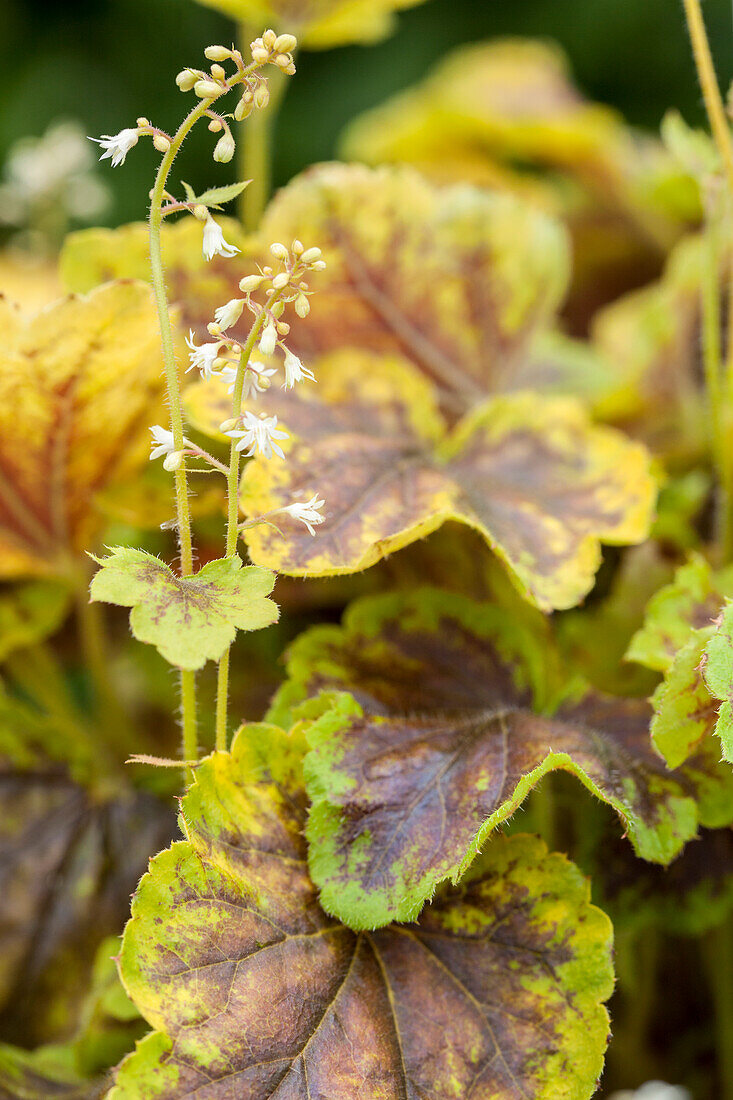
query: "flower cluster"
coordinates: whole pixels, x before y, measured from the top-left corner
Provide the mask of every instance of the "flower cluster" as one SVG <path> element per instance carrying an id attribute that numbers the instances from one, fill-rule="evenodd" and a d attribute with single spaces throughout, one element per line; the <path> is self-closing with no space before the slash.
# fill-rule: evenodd
<path id="1" fill-rule="evenodd" d="M 239 284 L 243 296 L 229 300 L 215 310 L 215 320 L 208 325 L 209 341 L 198 343 L 192 329 L 186 341 L 189 351 L 189 370 L 196 369 L 204 381 L 216 376 L 226 383 L 230 394 L 238 393 L 239 411 L 221 425 L 221 431 L 234 441 L 234 450 L 247 456 L 286 457 L 281 444 L 289 435 L 279 426 L 277 416 L 259 415 L 250 409 L 241 412 L 241 401 L 254 400 L 269 388 L 278 368 L 266 362 L 279 352 L 282 356 L 282 388 L 289 389 L 302 382 L 315 380 L 315 376 L 285 342 L 291 328 L 284 318 L 285 308 L 290 304 L 302 319 L 310 310 L 310 287 L 305 275 L 325 269 L 320 248 L 306 248 L 298 239 L 288 248 L 279 242 L 270 247 L 274 263 L 259 267 L 257 273 L 244 277 Z M 302 522 L 313 535 L 315 526 L 323 522 L 321 511 L 324 503 L 316 494 L 306 503 L 298 502 L 277 511 Z M 175 448 L 172 434 L 157 426 L 150 430 L 153 434 L 151 458 L 165 457 L 166 469 L 175 469 L 182 456 Z M 253 320 L 246 342 L 232 333 L 247 311 Z M 197 454 L 211 461 L 211 457 L 187 442 L 187 454 Z M 253 358 L 255 343 L 261 358 Z M 256 522 L 269 521 L 270 513 Z"/>

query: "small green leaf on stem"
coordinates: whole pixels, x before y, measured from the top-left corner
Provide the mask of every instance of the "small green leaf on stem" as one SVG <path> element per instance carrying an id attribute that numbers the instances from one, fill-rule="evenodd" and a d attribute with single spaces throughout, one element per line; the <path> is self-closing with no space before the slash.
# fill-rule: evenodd
<path id="1" fill-rule="evenodd" d="M 275 575 L 264 568 L 244 567 L 238 557 L 221 559 L 210 562 L 192 577 L 180 578 L 161 560 L 140 550 L 119 547 L 112 549 L 110 557 L 98 561 L 102 568 L 93 578 L 90 589 L 91 599 L 131 607 L 130 621 L 133 634 L 138 640 L 153 644 L 168 662 L 180 668 L 192 670 L 202 667 L 207 660 L 218 660 L 233 641 L 237 630 L 257 630 L 276 622 L 279 614 L 277 605 L 267 598 L 274 588 Z"/>

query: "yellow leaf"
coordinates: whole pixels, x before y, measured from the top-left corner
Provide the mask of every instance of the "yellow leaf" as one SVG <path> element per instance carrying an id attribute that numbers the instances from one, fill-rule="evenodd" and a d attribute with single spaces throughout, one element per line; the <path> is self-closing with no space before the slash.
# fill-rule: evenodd
<path id="1" fill-rule="evenodd" d="M 4 336 L 0 359 L 0 576 L 63 572 L 69 567 L 69 556 L 90 546 L 101 522 L 93 504 L 96 493 L 128 478 L 146 459 L 148 440 L 147 426 L 162 415 L 162 367 L 156 314 L 148 287 L 136 282 L 121 282 L 101 288 L 87 298 L 69 297 L 27 321 L 10 304 L 0 302 L 0 325 Z"/>

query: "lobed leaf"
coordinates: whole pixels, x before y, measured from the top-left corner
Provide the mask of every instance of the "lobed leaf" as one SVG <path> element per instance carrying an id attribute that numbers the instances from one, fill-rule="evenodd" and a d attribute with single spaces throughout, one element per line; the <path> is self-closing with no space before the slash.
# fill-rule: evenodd
<path id="1" fill-rule="evenodd" d="M 277 413 L 294 434 L 285 464 L 257 458 L 247 466 L 242 483 L 242 508 L 254 517 L 316 492 L 326 500 L 325 519 L 315 540 L 295 521 L 250 528 L 245 535 L 252 561 L 290 575 L 334 575 L 362 570 L 453 519 L 477 530 L 508 568 L 519 589 L 541 609 L 574 606 L 591 587 L 600 561 L 600 543 L 641 542 L 649 528 L 655 491 L 644 450 L 609 429 L 594 426 L 574 401 L 558 398 L 541 400 L 530 394 L 506 395 L 485 403 L 435 445 L 433 438 L 442 430 L 427 388 L 408 363 L 345 351 L 318 363 L 319 394 L 267 395 L 261 407 Z M 189 406 L 195 424 L 215 430 L 225 398 L 225 386 L 216 380 L 190 391 Z"/>
<path id="2" fill-rule="evenodd" d="M 412 920 L 444 879 L 458 881 L 495 828 L 510 817 L 544 774 L 558 768 L 568 771 L 617 812 L 639 856 L 667 864 L 696 833 L 698 823 L 719 826 L 733 820 L 730 796 L 733 778 L 711 753 L 700 752 L 678 773 L 668 771 L 649 745 L 650 710 L 646 702 L 583 694 L 582 685 L 568 682 L 545 634 L 538 635 L 494 607 L 429 590 L 417 594 L 367 598 L 350 608 L 343 628 L 321 628 L 308 633 L 295 645 L 289 661 L 290 680 L 276 701 L 273 716 L 282 716 L 301 700 L 324 689 L 346 689 L 319 718 L 311 713 L 305 774 L 312 805 L 308 826 L 311 871 L 325 909 L 356 928 L 374 927 L 392 919 Z"/>
<path id="3" fill-rule="evenodd" d="M 186 838 L 154 859 L 135 896 L 120 960 L 122 978 L 135 1003 L 156 1029 L 121 1067 L 110 1100 L 144 1096 L 181 1100 L 204 1092 L 213 1100 L 234 1096 L 296 1098 L 307 1094 L 365 1100 L 393 1100 L 410 1095 L 472 1096 L 494 1100 L 522 1095 L 539 1100 L 584 1100 L 594 1092 L 609 1024 L 601 1003 L 611 993 L 610 926 L 605 916 L 588 903 L 588 885 L 563 855 L 549 855 L 540 840 L 525 836 L 498 839 L 459 887 L 445 890 L 418 925 L 356 934 L 323 913 L 307 871 L 303 826 L 306 805 L 297 772 L 298 741 L 272 726 L 241 729 L 229 754 L 218 753 L 203 762 L 181 809 Z"/>
<path id="4" fill-rule="evenodd" d="M 276 603 L 267 598 L 274 588 L 275 576 L 267 570 L 251 566 L 243 568 L 239 556 L 209 562 L 190 578 L 179 577 L 161 560 L 143 551 L 124 547 L 112 548 L 110 558 L 96 559 L 101 567 L 92 580 L 90 588 L 91 599 L 131 607 L 130 623 L 133 634 L 138 640 L 154 645 L 168 662 L 181 668 L 199 669 L 209 660 L 218 661 L 234 639 L 237 630 L 257 630 L 276 622 L 279 614 Z"/>
<path id="5" fill-rule="evenodd" d="M 720 701 L 715 732 L 720 739 L 724 759 L 733 764 L 733 605 L 728 601 L 704 650 L 704 658 L 701 663 L 703 679 L 707 688 L 715 699 Z"/>
<path id="6" fill-rule="evenodd" d="M 149 289 L 140 283 L 121 282 L 100 288 L 87 298 L 66 298 L 26 321 L 7 302 L 0 303 L 0 322 L 4 334 L 0 374 L 0 577 L 69 572 L 69 556 L 92 544 L 102 523 L 93 499 L 98 492 L 129 477 L 145 462 L 148 443 L 147 425 L 159 415 L 163 390 L 157 321 Z"/>

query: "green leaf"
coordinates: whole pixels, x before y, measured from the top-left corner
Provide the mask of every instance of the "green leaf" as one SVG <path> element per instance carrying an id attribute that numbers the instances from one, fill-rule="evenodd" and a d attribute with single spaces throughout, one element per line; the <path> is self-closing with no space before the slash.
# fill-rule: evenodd
<path id="1" fill-rule="evenodd" d="M 715 730 L 719 706 L 712 697 L 703 677 L 702 671 L 706 644 L 712 633 L 712 628 L 692 632 L 687 643 L 674 656 L 651 700 L 654 711 L 651 727 L 652 741 L 670 767 L 677 767 L 684 763 L 704 738 Z"/>
<path id="2" fill-rule="evenodd" d="M 714 753 L 700 752 L 678 773 L 668 771 L 649 742 L 650 709 L 646 701 L 578 694 L 578 684 L 563 685 L 562 667 L 546 635 L 535 636 L 495 607 L 460 599 L 455 595 L 426 590 L 416 594 L 367 598 L 350 607 L 343 626 L 314 629 L 296 643 L 289 661 L 290 680 L 275 707 L 291 706 L 324 688 L 349 690 L 308 727 L 307 786 L 312 805 L 308 826 L 311 871 L 325 909 L 357 929 L 415 917 L 440 882 L 461 877 L 493 830 L 514 813 L 543 775 L 558 768 L 568 771 L 617 812 L 639 856 L 667 864 L 696 833 L 698 824 L 719 825 L 733 821 L 733 777 Z"/>
<path id="3" fill-rule="evenodd" d="M 725 607 L 713 633 L 705 648 L 702 672 L 705 683 L 710 692 L 720 703 L 715 731 L 721 742 L 724 759 L 733 764 L 733 605 L 729 601 Z"/>
<path id="4" fill-rule="evenodd" d="M 186 195 L 186 200 L 191 203 L 195 203 L 198 201 L 196 197 L 195 192 L 191 186 L 186 182 L 182 180 L 181 183 L 183 188 Z"/>
<path id="5" fill-rule="evenodd" d="M 231 201 L 240 195 L 252 181 L 248 180 L 247 181 L 239 182 L 228 185 L 208 189 L 193 200 L 188 200 L 210 207 L 215 207 L 219 208 L 221 204 L 225 204 Z"/>
<path id="6" fill-rule="evenodd" d="M 110 557 L 98 561 L 102 567 L 93 579 L 90 587 L 91 599 L 131 607 L 130 623 L 133 634 L 138 640 L 153 644 L 169 663 L 185 669 L 199 669 L 209 660 L 218 661 L 234 639 L 237 630 L 257 630 L 277 622 L 278 606 L 266 597 L 271 593 L 275 582 L 274 574 L 258 567 L 242 567 L 241 558 L 235 557 L 211 561 L 191 578 L 180 578 L 161 560 L 143 551 L 122 547 L 112 548 Z"/>
<path id="7" fill-rule="evenodd" d="M 257 726 L 240 730 L 230 753 L 217 753 L 202 763 L 181 810 L 186 839 L 155 857 L 135 896 L 120 959 L 122 982 L 154 1029 L 120 1069 L 109 1100 L 183 1100 L 205 1092 L 210 1099 L 319 1096 L 357 1100 L 398 1100 L 409 1095 L 466 1096 L 478 1080 L 483 1094 L 497 1099 L 522 1094 L 538 1100 L 585 1100 L 593 1093 L 601 1067 L 609 1020 L 601 1004 L 612 991 L 610 923 L 589 901 L 588 884 L 563 855 L 550 855 L 540 840 L 526 836 L 496 839 L 459 887 L 444 890 L 417 925 L 355 934 L 319 909 L 316 891 L 308 876 L 303 832 L 305 804 L 297 773 L 298 744 L 275 727 Z"/>
<path id="8" fill-rule="evenodd" d="M 717 151 L 715 143 L 705 131 L 689 127 L 677 110 L 670 110 L 664 116 L 661 127 L 661 136 L 670 153 L 691 176 L 706 184 L 711 177 L 720 173 L 721 169 L 720 157 Z"/>

